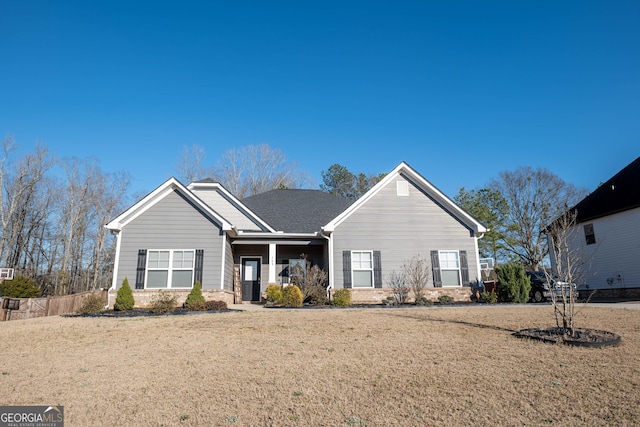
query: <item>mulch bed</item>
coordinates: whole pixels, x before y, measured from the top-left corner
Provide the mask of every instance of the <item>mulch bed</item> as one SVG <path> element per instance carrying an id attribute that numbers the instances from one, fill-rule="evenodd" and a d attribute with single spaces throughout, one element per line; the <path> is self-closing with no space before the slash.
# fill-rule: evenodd
<path id="1" fill-rule="evenodd" d="M 170 312 L 155 312 L 150 309 L 140 308 L 133 308 L 135 309 L 121 311 L 107 310 L 94 314 L 68 314 L 63 317 L 107 317 L 120 318 L 143 317 L 165 316 L 176 315 L 188 315 L 195 314 L 214 313 L 235 312 L 240 310 L 229 309 L 223 310 L 205 310 L 195 311 L 182 308 L 177 308 Z"/>
<path id="2" fill-rule="evenodd" d="M 576 328 L 574 337 L 564 335 L 562 328 L 554 327 L 549 328 L 533 328 L 525 329 L 515 332 L 513 335 L 519 338 L 527 338 L 555 344 L 562 344 L 585 347 L 599 347 L 614 346 L 620 344 L 621 340 L 620 336 L 612 332 L 594 329 L 584 328 Z"/>

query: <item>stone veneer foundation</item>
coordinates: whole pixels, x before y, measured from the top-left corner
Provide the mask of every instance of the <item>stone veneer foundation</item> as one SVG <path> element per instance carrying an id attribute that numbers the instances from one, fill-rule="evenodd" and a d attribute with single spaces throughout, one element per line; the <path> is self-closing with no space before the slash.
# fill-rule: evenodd
<path id="1" fill-rule="evenodd" d="M 234 293 L 226 290 L 213 290 L 203 289 L 202 293 L 206 301 L 210 300 L 223 301 L 229 305 L 234 304 Z M 157 294 L 160 290 L 150 290 L 152 289 L 138 290 L 132 289 L 136 308 L 147 308 L 151 303 L 153 296 Z M 178 308 L 182 306 L 190 292 L 190 288 L 186 290 L 164 290 L 178 296 L 177 304 Z M 112 309 L 114 305 L 117 294 L 117 290 L 109 289 L 109 308 Z"/>

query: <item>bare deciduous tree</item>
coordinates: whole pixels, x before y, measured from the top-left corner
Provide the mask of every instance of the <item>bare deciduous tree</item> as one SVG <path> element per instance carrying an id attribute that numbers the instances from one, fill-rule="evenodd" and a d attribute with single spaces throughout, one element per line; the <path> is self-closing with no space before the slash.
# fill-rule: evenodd
<path id="1" fill-rule="evenodd" d="M 522 167 L 512 171 L 507 171 L 499 173 L 499 178 L 492 181 L 490 187 L 498 190 L 509 203 L 509 211 L 504 232 L 504 247 L 509 252 L 519 261 L 536 271 L 548 253 L 548 247 L 542 230 L 554 219 L 554 214 L 565 206 L 571 206 L 585 196 L 588 191 L 567 183 L 556 175 L 545 169 L 539 168 L 535 170 L 530 167 Z"/>
<path id="2" fill-rule="evenodd" d="M 193 145 L 189 147 L 185 146 L 181 157 L 176 165 L 176 170 L 179 178 L 184 184 L 188 184 L 198 180 L 213 176 L 213 171 L 205 165 L 205 160 L 206 156 L 204 148 L 198 145 Z"/>
<path id="3" fill-rule="evenodd" d="M 408 299 L 411 289 L 406 279 L 404 272 L 396 272 L 394 269 L 389 275 L 387 281 L 388 287 L 391 288 L 396 305 L 397 304 L 401 305 L 406 303 Z"/>
<path id="4" fill-rule="evenodd" d="M 427 286 L 430 274 L 430 264 L 428 260 L 423 258 L 419 255 L 416 255 L 409 260 L 409 262 L 404 264 L 403 269 L 403 273 L 406 279 L 406 280 L 413 292 L 416 303 L 420 303 L 424 298 L 424 290 Z"/>
<path id="5" fill-rule="evenodd" d="M 590 261 L 584 252 L 581 245 L 577 244 L 577 239 L 582 238 L 579 227 L 577 227 L 577 211 L 569 210 L 554 221 L 545 230 L 549 244 L 549 254 L 552 268 L 544 270 L 547 282 L 551 284 L 550 297 L 557 327 L 561 329 L 565 337 L 575 337 L 576 302 L 578 296 L 576 288 L 585 282 L 586 264 Z"/>
<path id="6" fill-rule="evenodd" d="M 15 148 L 13 137 L 7 137 L 2 143 L 2 154 L 0 161 L 0 264 L 16 268 L 16 275 L 22 275 L 34 280 L 46 295 L 78 292 L 108 286 L 113 260 L 114 240 L 104 227 L 105 223 L 121 209 L 129 179 L 127 174 L 104 174 L 94 160 L 69 159 L 64 161 L 56 161 L 45 146 L 38 144 L 34 151 L 14 160 L 11 156 Z"/>
<path id="7" fill-rule="evenodd" d="M 267 144 L 249 145 L 227 151 L 216 165 L 214 169 L 214 178 L 239 199 L 279 188 L 300 188 L 308 182 L 306 175 L 299 170 L 296 162 L 288 162 L 283 152 L 279 149 L 272 148 Z"/>
<path id="8" fill-rule="evenodd" d="M 46 148 L 38 145 L 33 153 L 29 153 L 17 161 L 14 167 L 9 167 L 8 158 L 14 146 L 14 140 L 9 137 L 3 142 L 4 155 L 0 163 L 0 181 L 2 185 L 0 201 L 0 224 L 2 233 L 0 241 L 0 259 L 3 264 L 18 268 L 22 266 L 26 267 L 25 255 L 37 230 L 30 228 L 42 221 L 41 215 L 36 208 L 41 199 L 38 193 L 38 186 L 44 178 L 45 174 L 52 167 L 53 162 Z"/>

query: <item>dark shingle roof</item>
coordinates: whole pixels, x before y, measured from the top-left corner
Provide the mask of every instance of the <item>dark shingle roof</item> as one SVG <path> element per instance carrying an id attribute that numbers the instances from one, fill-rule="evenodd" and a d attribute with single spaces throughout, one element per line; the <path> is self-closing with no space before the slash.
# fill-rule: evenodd
<path id="1" fill-rule="evenodd" d="M 576 205 L 572 210 L 577 210 L 577 220 L 579 223 L 635 208 L 640 206 L 640 157 L 639 157 L 606 182 L 600 186 Z"/>
<path id="2" fill-rule="evenodd" d="M 276 230 L 291 233 L 309 233 L 319 231 L 321 226 L 325 225 L 351 205 L 352 201 L 340 196 L 333 195 L 319 190 L 289 189 L 276 189 L 243 199 L 242 203 Z"/>

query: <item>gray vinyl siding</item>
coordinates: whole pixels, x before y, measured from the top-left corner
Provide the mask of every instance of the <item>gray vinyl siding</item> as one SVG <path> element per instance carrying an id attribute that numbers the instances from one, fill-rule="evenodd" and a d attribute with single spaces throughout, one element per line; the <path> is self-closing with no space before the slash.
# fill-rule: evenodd
<path id="1" fill-rule="evenodd" d="M 431 265 L 430 250 L 466 250 L 468 263 L 470 280 L 476 280 L 478 260 L 472 231 L 436 203 L 404 176 L 391 181 L 372 198 L 362 205 L 343 222 L 337 226 L 333 233 L 333 269 L 334 273 L 333 284 L 335 288 L 343 288 L 343 251 L 360 250 L 379 250 L 381 254 L 383 287 L 387 287 L 387 277 L 393 270 L 400 272 L 402 265 L 418 254 Z M 396 192 L 396 183 L 398 179 L 409 181 L 409 196 L 398 196 Z M 433 286 L 432 277 L 428 286 Z"/>
<path id="2" fill-rule="evenodd" d="M 174 191 L 161 200 L 124 227 L 121 233 L 121 242 L 119 266 L 117 276 L 117 288 L 121 285 L 123 280 L 126 276 L 132 288 L 135 284 L 138 249 L 204 249 L 202 288 L 208 289 L 220 289 L 221 285 L 223 238 L 220 225 L 212 222 L 194 207 Z"/>
<path id="3" fill-rule="evenodd" d="M 577 262 L 582 265 L 583 273 L 577 283 L 581 290 L 635 288 L 640 287 L 640 221 L 640 208 L 634 209 L 578 224 L 574 234 L 572 234 L 573 240 L 572 251 L 583 259 Z M 593 224 L 596 243 L 587 246 L 583 228 L 586 224 Z"/>
<path id="4" fill-rule="evenodd" d="M 244 213 L 237 205 L 233 203 L 216 189 L 210 188 L 199 188 L 197 187 L 191 190 L 194 194 L 225 219 L 231 224 L 235 226 L 240 230 L 251 231 L 258 231 L 262 230 L 262 227 Z"/>

